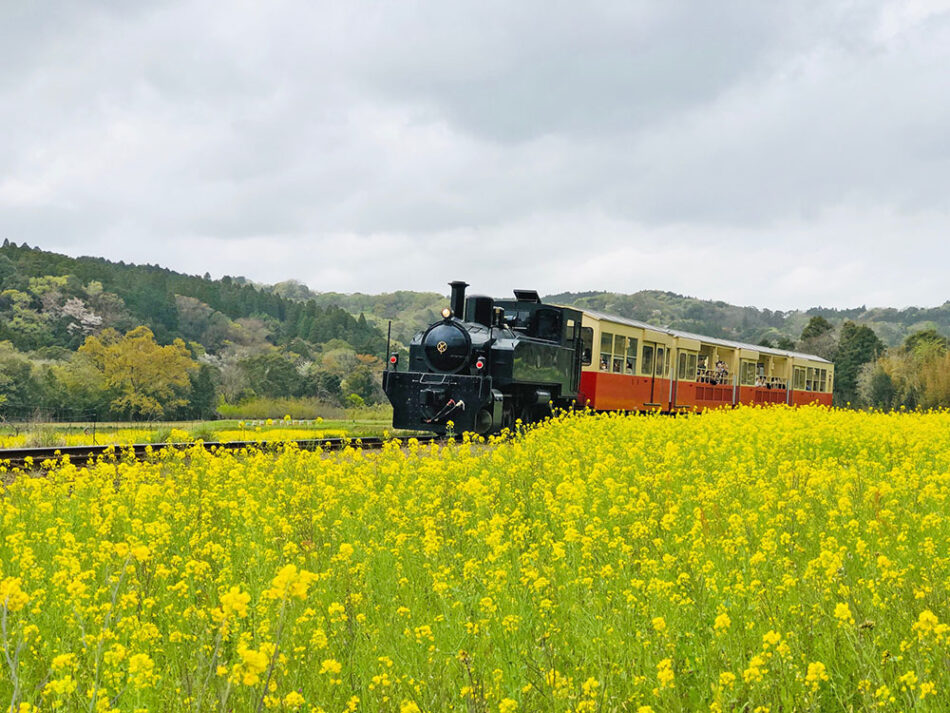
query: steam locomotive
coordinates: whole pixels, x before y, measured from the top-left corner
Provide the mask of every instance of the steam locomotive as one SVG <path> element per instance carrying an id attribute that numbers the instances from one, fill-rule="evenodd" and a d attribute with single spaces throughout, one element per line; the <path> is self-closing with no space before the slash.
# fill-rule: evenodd
<path id="1" fill-rule="evenodd" d="M 834 364 L 818 356 L 679 331 L 588 309 L 580 310 L 542 303 L 536 291 L 515 290 L 515 300 L 496 300 L 483 296 L 465 297 L 466 282 L 451 282 L 451 301 L 439 321 L 414 337 L 410 344 L 408 369 L 400 371 L 398 355 L 390 355 L 382 386 L 394 409 L 393 427 L 418 430 L 490 433 L 512 426 L 517 418 L 525 422 L 540 420 L 555 408 L 569 408 L 576 403 L 597 410 L 680 412 L 729 407 L 741 404 L 832 405 Z"/>
<path id="2" fill-rule="evenodd" d="M 416 335 L 409 344 L 408 369 L 400 371 L 398 355 L 392 354 L 383 375 L 383 389 L 393 406 L 393 427 L 444 433 L 450 428 L 459 433 L 468 431 L 485 434 L 511 427 L 517 418 L 527 422 L 541 419 L 554 408 L 571 406 L 577 397 L 581 373 L 580 310 L 543 304 L 535 290 L 515 290 L 515 300 L 498 300 L 482 295 L 465 296 L 467 282 L 451 281 L 451 304 L 442 311 L 442 320 Z"/>

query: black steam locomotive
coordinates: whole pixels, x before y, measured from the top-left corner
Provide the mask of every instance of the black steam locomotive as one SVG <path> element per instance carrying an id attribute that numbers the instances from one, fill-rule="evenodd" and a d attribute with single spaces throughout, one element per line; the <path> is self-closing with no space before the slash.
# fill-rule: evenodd
<path id="1" fill-rule="evenodd" d="M 443 319 L 415 336 L 410 344 L 408 369 L 400 371 L 398 356 L 392 354 L 383 377 L 383 388 L 393 407 L 393 427 L 444 433 L 451 428 L 456 433 L 468 431 L 486 434 L 514 426 L 516 418 L 526 422 L 538 420 L 551 413 L 552 408 L 569 407 L 577 396 L 581 370 L 581 311 L 543 304 L 535 291 L 515 290 L 515 300 L 498 300 L 485 296 L 465 296 L 466 282 L 452 281 L 450 306 L 442 310 Z"/>

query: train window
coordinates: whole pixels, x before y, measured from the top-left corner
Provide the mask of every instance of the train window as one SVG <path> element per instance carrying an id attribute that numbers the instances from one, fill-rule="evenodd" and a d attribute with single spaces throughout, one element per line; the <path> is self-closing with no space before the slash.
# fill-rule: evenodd
<path id="1" fill-rule="evenodd" d="M 805 387 L 805 369 L 802 367 L 794 367 L 793 384 L 793 389 L 803 390 Z"/>
<path id="2" fill-rule="evenodd" d="M 694 353 L 684 352 L 680 352 L 678 359 L 678 379 L 683 380 L 688 380 L 692 381 L 696 379 L 697 375 L 697 369 L 698 355 Z"/>
<path id="3" fill-rule="evenodd" d="M 615 373 L 622 373 L 623 367 L 623 357 L 625 349 L 625 337 L 618 335 L 614 338 L 612 371 Z"/>
<path id="4" fill-rule="evenodd" d="M 647 375 L 653 375 L 653 367 L 654 351 L 653 346 L 647 345 L 643 345 L 643 351 L 641 367 L 641 373 Z"/>
<path id="5" fill-rule="evenodd" d="M 592 361 L 593 331 L 592 327 L 581 327 L 582 359 L 582 364 L 585 366 L 591 365 Z"/>
<path id="6" fill-rule="evenodd" d="M 751 386 L 755 384 L 756 372 L 756 364 L 753 362 L 743 360 L 740 365 L 740 382 L 742 385 Z"/>
<path id="7" fill-rule="evenodd" d="M 605 332 L 601 332 L 600 357 L 600 368 L 603 372 L 608 370 L 612 353 L 613 338 L 613 334 Z"/>
<path id="8" fill-rule="evenodd" d="M 627 344 L 627 348 L 625 369 L 625 373 L 630 374 L 635 374 L 638 349 L 638 340 L 635 338 L 629 338 Z"/>
<path id="9" fill-rule="evenodd" d="M 670 370 L 671 364 L 671 350 L 667 348 L 665 357 L 664 368 L 664 375 L 669 377 L 671 369 Z"/>
<path id="10" fill-rule="evenodd" d="M 823 392 L 827 391 L 827 369 L 820 369 L 819 386 L 819 391 Z"/>
<path id="11" fill-rule="evenodd" d="M 656 375 L 661 377 L 665 375 L 664 365 L 669 363 L 665 360 L 664 349 L 662 346 L 656 346 Z"/>

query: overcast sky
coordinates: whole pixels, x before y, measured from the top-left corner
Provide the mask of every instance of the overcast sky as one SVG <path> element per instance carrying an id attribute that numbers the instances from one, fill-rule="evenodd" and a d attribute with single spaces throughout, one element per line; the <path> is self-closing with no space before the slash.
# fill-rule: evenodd
<path id="1" fill-rule="evenodd" d="M 294 277 L 319 291 L 447 290 L 446 281 L 465 278 L 476 291 L 507 295 L 511 289 L 635 291 L 650 288 L 779 309 L 813 306 L 940 305 L 950 296 L 950 0 L 743 2 L 561 2 L 557 0 L 396 2 L 65 0 L 40 2 L 0 1 L 0 237 L 66 253 L 159 264 L 190 273 L 232 274 L 270 283 Z"/>

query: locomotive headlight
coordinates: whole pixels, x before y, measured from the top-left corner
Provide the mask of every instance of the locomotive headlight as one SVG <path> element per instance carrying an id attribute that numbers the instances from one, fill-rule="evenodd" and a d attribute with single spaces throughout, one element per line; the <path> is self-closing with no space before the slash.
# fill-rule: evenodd
<path id="1" fill-rule="evenodd" d="M 475 367 L 477 370 L 481 370 L 485 367 L 485 362 L 483 358 L 479 357 L 476 361 L 475 363 Z"/>
<path id="2" fill-rule="evenodd" d="M 445 307 L 441 312 L 443 318 L 445 319 L 449 319 L 452 315 L 452 311 L 449 307 Z"/>
<path id="3" fill-rule="evenodd" d="M 390 355 L 389 361 L 393 366 L 397 366 L 398 364 L 398 354 L 394 353 Z"/>

